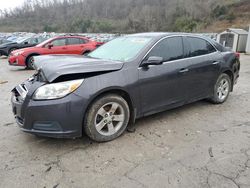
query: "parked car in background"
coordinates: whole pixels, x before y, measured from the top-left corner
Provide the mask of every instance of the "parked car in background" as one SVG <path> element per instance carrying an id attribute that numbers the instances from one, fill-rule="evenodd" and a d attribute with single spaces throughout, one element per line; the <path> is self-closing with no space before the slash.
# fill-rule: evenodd
<path id="1" fill-rule="evenodd" d="M 44 56 L 36 57 L 35 66 L 38 72 L 29 79 L 12 90 L 12 107 L 17 122 L 23 131 L 41 136 L 58 137 L 80 137 L 84 132 L 92 139 L 100 142 L 113 140 L 123 133 L 129 123 L 133 124 L 136 118 L 142 117 L 199 100 L 208 99 L 213 103 L 220 104 L 226 101 L 238 78 L 240 66 L 238 54 L 229 51 L 213 40 L 202 36 L 174 33 L 145 33 L 131 35 L 114 39 L 84 57 L 80 56 Z"/>
<path id="2" fill-rule="evenodd" d="M 6 39 L 0 39 L 0 44 L 8 43 L 13 42 Z"/>
<path id="3" fill-rule="evenodd" d="M 34 63 L 34 56 L 44 55 L 51 54 L 73 54 L 82 55 L 88 53 L 92 51 L 102 44 L 102 43 L 97 42 L 93 41 L 81 36 L 58 36 L 60 37 L 55 37 L 47 40 L 33 47 L 14 51 L 10 54 L 9 59 L 9 63 L 10 65 L 19 66 L 25 66 L 30 69 L 34 69 L 33 61 Z"/>
<path id="4" fill-rule="evenodd" d="M 36 37 L 19 37 L 13 41 L 9 41 L 0 45 L 0 54 L 6 56 L 8 56 L 11 52 L 15 50 L 24 48 L 34 46 L 44 41 L 46 39 L 41 37 L 40 38 Z"/>

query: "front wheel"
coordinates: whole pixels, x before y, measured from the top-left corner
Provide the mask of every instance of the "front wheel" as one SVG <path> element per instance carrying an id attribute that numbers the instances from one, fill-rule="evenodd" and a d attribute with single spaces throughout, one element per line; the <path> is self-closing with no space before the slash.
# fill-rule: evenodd
<path id="1" fill-rule="evenodd" d="M 222 73 L 217 80 L 216 85 L 215 83 L 213 96 L 214 97 L 210 98 L 210 101 L 216 104 L 220 104 L 225 102 L 227 99 L 231 90 L 232 84 L 232 82 L 228 74 Z"/>
<path id="2" fill-rule="evenodd" d="M 125 130 L 128 124 L 130 116 L 130 112 L 129 107 L 125 99 L 117 95 L 110 94 L 102 97 L 98 99 L 92 104 L 87 112 L 85 117 L 84 124 L 85 133 L 93 140 L 99 142 L 103 142 L 110 141 L 120 136 Z"/>
<path id="3" fill-rule="evenodd" d="M 34 64 L 34 56 L 29 56 L 27 59 L 27 64 L 26 62 L 27 68 L 27 69 L 31 69 L 31 70 L 35 69 Z"/>

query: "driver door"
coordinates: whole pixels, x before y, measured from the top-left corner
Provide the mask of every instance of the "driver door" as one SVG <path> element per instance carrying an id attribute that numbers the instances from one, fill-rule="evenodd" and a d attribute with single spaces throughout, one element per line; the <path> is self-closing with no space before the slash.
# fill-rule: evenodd
<path id="1" fill-rule="evenodd" d="M 184 55 L 183 41 L 182 37 L 171 37 L 162 40 L 150 51 L 145 60 L 153 56 L 161 57 L 165 60 L 162 64 L 158 65 L 150 65 L 146 67 L 141 66 L 139 69 L 140 92 L 141 102 L 141 107 L 144 115 L 147 115 L 155 113 L 171 107 L 185 102 L 186 96 L 187 78 L 185 68 L 187 66 L 187 62 L 183 59 Z"/>
<path id="2" fill-rule="evenodd" d="M 46 54 L 68 54 L 68 48 L 66 44 L 66 38 L 62 38 L 60 39 L 56 39 L 52 41 L 45 46 L 46 49 L 47 47 Z M 49 44 L 53 45 L 51 46 L 53 47 L 49 47 Z"/>

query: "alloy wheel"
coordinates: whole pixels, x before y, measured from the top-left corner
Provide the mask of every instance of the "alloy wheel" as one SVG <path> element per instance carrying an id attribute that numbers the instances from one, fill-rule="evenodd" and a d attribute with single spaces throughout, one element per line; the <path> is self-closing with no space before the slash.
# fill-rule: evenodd
<path id="1" fill-rule="evenodd" d="M 103 135 L 104 136 L 109 136 L 113 135 L 118 132 L 121 128 L 125 120 L 125 114 L 124 110 L 122 106 L 116 102 L 112 102 L 105 104 L 98 110 L 96 115 L 95 118 L 95 127 L 99 134 Z"/>
<path id="2" fill-rule="evenodd" d="M 222 101 L 228 96 L 229 92 L 229 83 L 227 79 L 223 78 L 219 83 L 217 90 L 217 95 L 219 99 L 220 100 Z"/>

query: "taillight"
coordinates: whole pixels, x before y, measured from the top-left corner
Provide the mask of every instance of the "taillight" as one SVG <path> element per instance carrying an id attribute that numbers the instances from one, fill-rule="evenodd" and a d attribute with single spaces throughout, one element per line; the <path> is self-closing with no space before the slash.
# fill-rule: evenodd
<path id="1" fill-rule="evenodd" d="M 235 52 L 236 57 L 239 59 L 240 59 L 240 53 Z"/>

